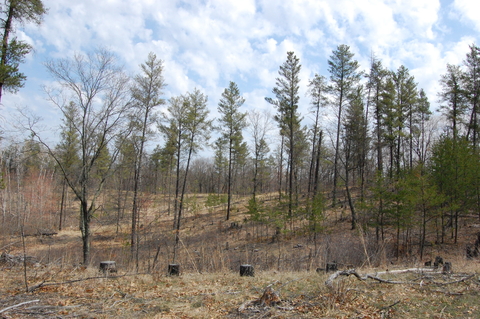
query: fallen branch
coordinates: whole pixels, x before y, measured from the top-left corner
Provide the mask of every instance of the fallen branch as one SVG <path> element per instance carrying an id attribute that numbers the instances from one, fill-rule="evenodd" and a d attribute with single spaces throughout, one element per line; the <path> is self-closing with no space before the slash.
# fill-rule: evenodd
<path id="1" fill-rule="evenodd" d="M 432 292 L 439 293 L 451 296 L 460 296 L 465 294 L 462 292 L 453 292 L 438 290 L 432 290 Z"/>
<path id="2" fill-rule="evenodd" d="M 8 307 L 1 310 L 0 309 L 0 313 L 2 313 L 14 308 L 16 308 L 26 304 L 33 303 L 41 301 L 37 299 L 38 300 L 33 300 L 24 302 L 11 306 Z"/>
<path id="3" fill-rule="evenodd" d="M 415 284 L 414 282 L 410 282 L 396 281 L 389 280 L 380 278 L 376 276 L 370 275 L 366 275 L 366 278 L 369 278 L 383 283 L 396 284 Z"/>
<path id="4" fill-rule="evenodd" d="M 10 264 L 17 265 L 22 263 L 25 261 L 34 262 L 36 261 L 36 257 L 32 256 L 28 256 L 22 255 L 16 256 L 9 254 L 6 253 L 2 253 L 0 256 L 0 262 Z"/>
<path id="5" fill-rule="evenodd" d="M 368 279 L 372 279 L 383 283 L 394 284 L 404 284 L 413 285 L 418 283 L 410 281 L 396 281 L 385 279 L 378 277 L 378 274 L 384 274 L 414 272 L 431 272 L 435 271 L 431 269 L 419 268 L 413 268 L 409 269 L 399 270 L 379 272 L 374 275 L 372 274 L 367 274 L 362 276 L 353 269 L 348 270 L 338 271 L 333 274 L 327 279 L 325 283 L 327 287 L 333 288 L 333 282 L 337 277 L 342 276 L 347 276 L 354 275 L 358 280 L 364 281 Z M 472 274 L 454 281 L 447 282 L 443 283 L 433 281 L 432 283 L 438 285 L 446 285 L 458 283 L 463 282 L 475 276 Z M 437 271 L 434 273 L 442 273 Z M 419 284 L 422 285 L 423 281 Z"/>
<path id="6" fill-rule="evenodd" d="M 329 276 L 329 277 L 325 283 L 326 285 L 327 286 L 331 288 L 333 287 L 333 282 L 337 277 L 342 276 L 348 276 L 353 275 L 362 281 L 367 279 L 366 277 L 362 277 L 357 273 L 355 269 L 349 269 L 351 270 L 338 271 Z"/>
<path id="7" fill-rule="evenodd" d="M 408 268 L 408 269 L 388 270 L 382 272 L 378 272 L 374 273 L 377 275 L 382 274 L 391 274 L 396 273 L 394 274 L 402 273 L 413 272 L 417 273 L 419 272 L 421 273 L 426 272 L 441 273 L 441 269 L 440 271 L 436 269 L 432 268 Z"/>
<path id="8" fill-rule="evenodd" d="M 42 306 L 31 306 L 24 309 L 24 311 L 44 310 L 54 310 L 67 309 L 71 309 L 81 307 L 82 305 L 61 306 L 59 306 L 49 305 L 46 305 Z"/>
<path id="9" fill-rule="evenodd" d="M 390 305 L 382 307 L 381 310 L 386 310 L 393 307 L 401 302 L 399 299 L 398 301 L 397 301 Z"/>
<path id="10" fill-rule="evenodd" d="M 20 243 L 20 241 L 18 241 L 16 242 L 10 243 L 2 247 L 0 247 L 0 250 L 4 250 L 3 249 L 8 247 L 12 245 L 14 245 L 18 243 Z"/>
<path id="11" fill-rule="evenodd" d="M 45 281 L 42 281 L 42 282 L 36 285 L 32 286 L 28 288 L 27 292 L 32 292 L 41 287 L 44 285 Z"/>
<path id="12" fill-rule="evenodd" d="M 433 282 L 434 284 L 442 286 L 445 285 L 453 284 L 463 282 L 474 277 L 474 274 L 472 274 L 468 276 L 460 279 L 458 280 L 442 283 L 438 282 Z"/>

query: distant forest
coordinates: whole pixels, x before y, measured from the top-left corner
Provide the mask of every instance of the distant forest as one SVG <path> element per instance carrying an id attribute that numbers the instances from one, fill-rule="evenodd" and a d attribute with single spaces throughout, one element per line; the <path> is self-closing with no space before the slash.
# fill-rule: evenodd
<path id="1" fill-rule="evenodd" d="M 328 59 L 328 74 L 315 76 L 306 83 L 300 83 L 301 62 L 294 52 L 288 52 L 285 62 L 279 68 L 276 83 L 266 101 L 272 105 L 272 113 L 242 110 L 244 99 L 236 83 L 231 82 L 217 102 L 219 118 L 210 118 L 207 96 L 197 89 L 165 101 L 163 93 L 168 81 L 163 75 L 163 61 L 152 52 L 141 66 L 137 75 L 129 77 L 111 52 L 103 49 L 46 62 L 45 66 L 54 80 L 45 90 L 45 96 L 62 114 L 59 142 L 55 145 L 49 144 L 33 117 L 29 118 L 24 128 L 30 137 L 22 142 L 7 144 L 3 138 L 0 153 L 0 204 L 2 212 L 0 231 L 5 235 L 27 232 L 26 226 L 39 229 L 62 229 L 67 205 L 79 207 L 79 225 L 82 235 L 84 264 L 90 261 L 91 222 L 100 214 L 115 216 L 129 224 L 129 243 L 132 255 L 138 254 L 139 234 L 148 197 L 163 203 L 157 214 L 170 214 L 177 246 L 185 212 L 193 209 L 195 194 L 207 194 L 206 206 L 225 205 L 225 220 L 233 218 L 239 209 L 248 211 L 249 221 L 268 225 L 283 232 L 290 232 L 298 221 L 305 222 L 311 235 L 322 231 L 321 223 L 327 210 L 341 206 L 347 211 L 352 229 L 367 229 L 374 233 L 378 242 L 385 240 L 385 228 L 394 229 L 397 247 L 411 239 L 414 230 L 421 258 L 427 239 L 438 243 L 457 242 L 463 219 L 480 213 L 480 48 L 472 43 L 461 65 L 447 65 L 446 72 L 439 80 L 440 90 L 436 97 L 440 109 L 432 110 L 428 98 L 405 66 L 389 71 L 378 58 L 372 56 L 368 72 L 363 72 L 348 45 L 339 45 Z M 300 98 L 310 100 L 310 114 L 300 114 L 298 108 Z M 247 207 L 238 207 L 234 201 L 241 196 L 249 198 Z M 308 97 L 299 96 L 300 85 L 308 85 Z M 212 150 L 208 159 L 197 154 L 208 146 Z M 305 125 L 305 117 L 312 119 L 312 125 Z M 265 202 L 266 194 L 275 201 Z"/>

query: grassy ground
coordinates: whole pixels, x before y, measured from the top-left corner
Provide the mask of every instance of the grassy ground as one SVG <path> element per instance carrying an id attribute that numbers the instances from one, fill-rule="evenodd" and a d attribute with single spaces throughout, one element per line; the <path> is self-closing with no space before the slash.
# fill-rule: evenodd
<path id="1" fill-rule="evenodd" d="M 325 282 L 332 273 L 300 272 L 279 272 L 269 271 L 256 273 L 254 277 L 240 277 L 238 273 L 229 272 L 219 273 L 184 273 L 177 277 L 170 277 L 163 274 L 134 274 L 118 273 L 103 279 L 97 269 L 63 268 L 52 266 L 28 266 L 29 288 L 44 283 L 32 292 L 25 293 L 23 266 L 4 267 L 1 273 L 0 310 L 28 301 L 37 301 L 0 313 L 1 318 L 220 318 L 480 318 L 480 278 L 478 263 L 458 264 L 466 272 L 449 274 L 412 272 L 401 274 L 390 273 L 379 275 L 382 279 L 404 282 L 402 284 L 384 283 L 371 279 L 361 281 L 353 276 L 340 276 L 334 280 L 332 286 L 328 287 Z M 278 304 L 262 305 L 257 302 L 267 287 L 272 287 L 281 300 Z M 360 269 L 359 273 L 376 273 L 377 269 Z"/>
<path id="2" fill-rule="evenodd" d="M 136 264 L 131 259 L 129 240 L 129 221 L 127 216 L 118 224 L 113 216 L 96 215 L 93 223 L 92 263 L 87 268 L 81 265 L 81 242 L 76 213 L 70 215 L 64 229 L 53 236 L 31 236 L 25 237 L 26 255 L 37 257 L 30 260 L 25 271 L 19 257 L 23 256 L 22 238 L 16 234 L 0 237 L 0 253 L 7 253 L 18 258 L 13 262 L 0 262 L 0 318 L 461 318 L 480 318 L 480 259 L 467 260 L 464 253 L 465 245 L 476 241 L 478 219 L 474 216 L 462 226 L 458 244 L 437 245 L 431 242 L 426 248 L 423 260 L 419 260 L 416 246 L 407 247 L 402 258 L 395 258 L 392 254 L 393 230 L 386 230 L 384 246 L 377 246 L 374 231 L 351 231 L 347 211 L 340 209 L 328 211 L 316 241 L 305 230 L 306 223 L 301 222 L 287 227 L 288 231 L 277 235 L 275 228 L 249 222 L 242 208 L 234 211 L 231 221 L 225 221 L 223 207 L 205 208 L 187 212 L 183 221 L 177 262 L 181 265 L 181 275 L 177 277 L 166 276 L 166 269 L 172 257 L 172 216 L 161 212 L 165 209 L 151 204 L 149 212 L 142 217 L 140 254 L 138 271 L 146 274 L 136 274 Z M 342 269 L 354 267 L 362 275 L 390 271 L 377 277 L 401 283 L 381 282 L 375 279 L 360 280 L 353 276 L 338 276 L 331 286 L 324 284 L 331 274 L 315 270 L 336 259 Z M 425 272 L 392 273 L 392 270 L 424 266 L 424 262 L 439 255 L 453 264 L 453 274 Z M 116 260 L 118 272 L 105 277 L 97 269 L 100 260 Z M 277 304 L 266 305 L 258 301 L 269 286 L 281 300 Z M 250 263 L 255 266 L 255 277 L 239 277 L 239 264 Z M 26 292 L 25 276 L 29 288 L 34 291 Z M 245 203 L 236 203 L 237 207 L 243 207 Z"/>

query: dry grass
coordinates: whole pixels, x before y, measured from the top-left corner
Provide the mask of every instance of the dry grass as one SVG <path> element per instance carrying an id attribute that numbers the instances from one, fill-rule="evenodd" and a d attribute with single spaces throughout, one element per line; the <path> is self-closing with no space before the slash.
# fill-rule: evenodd
<path id="1" fill-rule="evenodd" d="M 142 217 L 140 263 L 139 271 L 149 274 L 134 274 L 135 267 L 130 257 L 128 215 L 123 219 L 118 230 L 114 216 L 98 215 L 93 222 L 92 262 L 88 268 L 81 265 L 81 239 L 76 227 L 76 217 L 72 215 L 66 228 L 53 237 L 26 236 L 26 255 L 35 256 L 37 263 L 30 264 L 27 269 L 28 287 L 45 284 L 30 293 L 25 293 L 23 265 L 0 264 L 0 310 L 25 301 L 40 300 L 0 313 L 0 318 L 137 318 L 480 318 L 478 299 L 480 295 L 480 265 L 478 260 L 465 260 L 464 255 L 464 244 L 473 240 L 478 229 L 463 227 L 459 244 L 428 246 L 424 261 L 416 259 L 415 255 L 402 259 L 391 258 L 392 246 L 388 240 L 380 247 L 375 246 L 374 234 L 352 232 L 346 213 L 339 210 L 328 212 L 323 229 L 315 245 L 302 222 L 292 225 L 290 231 L 276 237 L 274 228 L 245 221 L 245 210 L 235 211 L 230 221 L 224 221 L 223 206 L 191 210 L 185 214 L 181 234 L 181 242 L 178 262 L 181 266 L 181 277 L 166 277 L 166 269 L 171 260 L 173 236 L 172 229 L 172 216 L 165 213 L 165 208 L 151 200 Z M 438 255 L 453 263 L 453 275 L 426 275 L 410 273 L 384 276 L 393 280 L 412 282 L 404 285 L 381 283 L 373 280 L 361 281 L 352 276 L 337 278 L 332 289 L 324 285 L 328 275 L 315 269 L 334 259 L 345 267 L 353 264 L 361 274 L 391 269 L 420 266 L 426 259 L 433 259 Z M 247 303 L 260 298 L 268 285 L 278 292 L 282 301 L 278 306 L 266 307 Z M 3 236 L 0 240 L 0 250 L 18 256 L 23 255 L 21 238 Z M 102 279 L 97 267 L 100 260 L 116 260 L 119 273 Z M 239 277 L 239 265 L 249 263 L 255 266 L 255 277 Z M 462 273 L 475 275 L 466 281 L 444 285 L 440 284 L 457 280 Z M 243 207 L 244 202 L 237 200 L 236 207 Z M 205 197 L 198 196 L 193 201 L 204 201 Z M 241 227 L 231 227 L 234 221 Z M 243 305 L 245 309 L 239 313 L 238 308 Z"/>
<path id="2" fill-rule="evenodd" d="M 31 293 L 23 293 L 23 276 L 21 267 L 5 267 L 1 273 L 3 286 L 0 290 L 0 310 L 24 301 L 39 300 L 35 303 L 22 306 L 3 313 L 4 318 L 210 318 L 478 318 L 479 312 L 478 300 L 480 293 L 478 266 L 470 263 L 460 266 L 470 273 L 477 273 L 474 277 L 464 282 L 445 285 L 440 284 L 457 280 L 460 275 L 423 275 L 411 273 L 383 276 L 387 278 L 411 282 L 413 284 L 397 285 L 381 283 L 372 280 L 360 281 L 353 277 L 340 277 L 334 283 L 333 288 L 325 287 L 326 274 L 313 272 L 277 272 L 273 271 L 257 272 L 255 277 L 241 277 L 234 272 L 211 273 L 185 273 L 178 277 L 169 277 L 162 274 L 131 275 L 119 273 L 117 278 L 99 278 L 98 269 L 62 268 L 53 266 L 39 267 L 32 266 L 28 269 L 30 286 L 43 282 L 44 286 Z M 278 292 L 282 302 L 274 307 L 250 306 L 239 313 L 238 308 L 249 301 L 259 299 L 268 285 Z M 61 283 L 74 279 L 85 279 L 74 283 Z"/>

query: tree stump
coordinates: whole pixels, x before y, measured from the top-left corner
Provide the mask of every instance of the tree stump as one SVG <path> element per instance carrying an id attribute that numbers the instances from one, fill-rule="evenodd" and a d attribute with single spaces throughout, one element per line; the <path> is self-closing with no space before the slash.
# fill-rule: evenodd
<path id="1" fill-rule="evenodd" d="M 180 265 L 178 264 L 169 264 L 168 267 L 168 275 L 171 276 L 179 276 L 180 270 Z"/>
<path id="2" fill-rule="evenodd" d="M 254 267 L 251 265 L 246 264 L 244 265 L 240 265 L 240 276 L 249 276 L 254 277 Z"/>
<path id="3" fill-rule="evenodd" d="M 100 264 L 100 272 L 101 270 L 104 274 L 109 273 L 116 273 L 117 271 L 116 266 L 116 262 L 114 261 L 101 261 Z"/>
<path id="4" fill-rule="evenodd" d="M 326 264 L 326 272 L 333 271 L 337 271 L 338 269 L 337 263 L 335 262 L 331 262 Z"/>
<path id="5" fill-rule="evenodd" d="M 442 273 L 444 274 L 451 273 L 452 271 L 452 267 L 451 262 L 445 262 L 443 266 Z"/>
<path id="6" fill-rule="evenodd" d="M 242 227 L 237 223 L 239 222 L 231 222 L 230 229 L 239 229 Z"/>
<path id="7" fill-rule="evenodd" d="M 475 244 L 475 248 L 479 248 L 480 246 L 480 232 L 477 233 L 477 238 Z"/>
<path id="8" fill-rule="evenodd" d="M 442 265 L 444 264 L 443 259 L 442 257 L 438 256 L 436 256 L 434 263 L 434 268 L 437 269 L 441 263 Z"/>
<path id="9" fill-rule="evenodd" d="M 467 245 L 466 250 L 466 258 L 469 259 L 473 259 L 474 257 L 474 251 L 471 246 Z"/>

